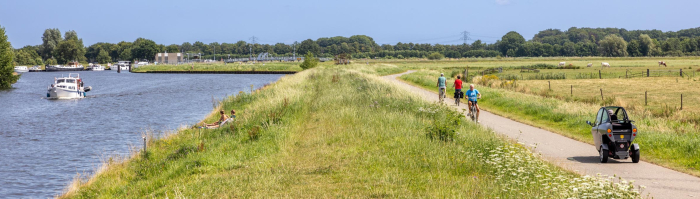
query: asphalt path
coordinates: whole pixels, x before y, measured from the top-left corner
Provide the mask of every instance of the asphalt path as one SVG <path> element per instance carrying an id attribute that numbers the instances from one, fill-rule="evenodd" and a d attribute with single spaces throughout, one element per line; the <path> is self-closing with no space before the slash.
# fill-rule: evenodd
<path id="1" fill-rule="evenodd" d="M 526 146 L 536 145 L 533 152 L 541 153 L 544 159 L 564 168 L 581 174 L 594 176 L 599 174 L 611 176 L 616 175 L 628 181 L 634 180 L 635 186 L 641 185 L 646 186 L 642 193 L 650 195 L 655 198 L 700 198 L 700 178 L 643 161 L 632 163 L 631 159 L 621 160 L 609 159 L 607 163 L 599 163 L 598 153 L 593 145 L 574 140 L 556 133 L 545 130 L 525 124 L 481 110 L 480 117 L 480 124 L 491 129 L 496 132 L 522 143 Z M 400 76 L 415 71 L 409 71 L 383 77 L 387 80 L 393 82 L 428 101 L 438 102 L 437 89 L 433 92 L 406 83 L 397 79 Z M 447 98 L 444 102 L 459 110 L 466 109 L 468 105 L 461 103 L 459 107 L 454 105 L 454 100 Z M 644 146 L 640 146 L 641 156 L 644 156 Z"/>

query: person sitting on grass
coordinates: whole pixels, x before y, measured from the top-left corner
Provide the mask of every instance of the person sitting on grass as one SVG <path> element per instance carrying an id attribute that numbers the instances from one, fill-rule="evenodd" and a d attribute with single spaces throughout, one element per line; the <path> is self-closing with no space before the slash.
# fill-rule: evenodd
<path id="1" fill-rule="evenodd" d="M 214 128 L 219 127 L 219 125 L 228 119 L 230 118 L 225 114 L 224 110 L 220 110 L 220 115 L 221 115 L 219 120 L 218 121 L 211 124 L 204 124 L 204 127 L 209 128 Z"/>
<path id="2" fill-rule="evenodd" d="M 235 119 L 236 118 L 235 111 L 233 108 L 231 111 L 231 116 L 230 117 L 231 119 Z"/>

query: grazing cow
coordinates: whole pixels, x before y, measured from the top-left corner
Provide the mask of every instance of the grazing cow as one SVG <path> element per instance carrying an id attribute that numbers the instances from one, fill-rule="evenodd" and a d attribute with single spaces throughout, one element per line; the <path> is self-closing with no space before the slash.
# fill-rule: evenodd
<path id="1" fill-rule="evenodd" d="M 603 67 L 610 67 L 610 64 L 606 62 L 602 62 L 601 65 Z"/>
<path id="2" fill-rule="evenodd" d="M 592 65 L 592 63 L 588 63 L 587 66 L 587 67 L 591 67 Z"/>
<path id="3" fill-rule="evenodd" d="M 667 66 L 666 62 L 662 61 L 659 61 L 658 63 L 660 68 L 661 65 L 664 65 L 666 68 Z"/>
<path id="4" fill-rule="evenodd" d="M 560 67 L 565 65 L 565 62 L 560 62 L 559 65 Z"/>

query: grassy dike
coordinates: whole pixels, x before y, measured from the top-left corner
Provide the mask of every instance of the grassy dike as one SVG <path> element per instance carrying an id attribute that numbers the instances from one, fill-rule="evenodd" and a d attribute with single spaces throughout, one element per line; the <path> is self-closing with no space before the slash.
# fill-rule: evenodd
<path id="1" fill-rule="evenodd" d="M 594 120 L 596 112 L 601 106 L 596 104 L 562 100 L 517 92 L 509 90 L 480 86 L 476 89 L 485 94 L 479 103 L 485 109 L 500 115 L 525 123 L 555 132 L 580 141 L 593 144 L 593 140 L 589 126 L 584 122 L 588 120 Z M 700 135 L 695 124 L 666 118 L 654 117 L 647 111 L 640 111 L 630 110 L 630 116 L 640 130 L 639 136 L 635 140 L 642 149 L 641 156 L 643 160 L 697 176 L 700 176 L 700 151 L 696 149 L 700 144 Z M 435 90 L 436 79 L 440 72 L 432 70 L 424 70 L 401 76 L 402 80 L 415 84 L 427 89 Z M 591 146 L 591 155 L 597 155 L 595 149 Z M 448 87 L 448 93 L 453 93 L 454 89 Z"/>
<path id="2" fill-rule="evenodd" d="M 361 72 L 365 69 L 316 68 L 281 78 L 279 81 L 251 94 L 241 93 L 222 102 L 221 107 L 225 110 L 236 109 L 238 117 L 233 125 L 214 130 L 182 129 L 178 133 L 150 142 L 148 153 L 138 153 L 123 161 L 108 161 L 90 180 L 76 180 L 60 198 L 131 198 L 154 197 L 221 198 L 243 197 L 248 198 L 291 197 L 296 198 L 319 197 L 358 197 L 513 198 L 565 198 L 569 197 L 632 198 L 641 196 L 631 183 L 605 176 L 581 176 L 549 164 L 528 150 L 466 120 L 457 112 L 446 106 L 428 103 L 395 85 L 389 83 L 377 76 Z M 203 121 L 210 122 L 219 117 L 215 110 Z"/>

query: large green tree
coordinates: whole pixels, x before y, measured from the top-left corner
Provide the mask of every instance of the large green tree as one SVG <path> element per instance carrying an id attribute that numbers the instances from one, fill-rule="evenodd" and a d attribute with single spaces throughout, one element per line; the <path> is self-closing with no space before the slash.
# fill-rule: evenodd
<path id="1" fill-rule="evenodd" d="M 19 75 L 14 75 L 13 72 L 14 72 L 13 59 L 14 59 L 13 50 L 3 27 L 0 27 L 0 89 L 7 89 L 11 88 L 11 85 L 15 83 L 19 79 Z"/>
<path id="2" fill-rule="evenodd" d="M 640 48 L 639 46 L 640 53 L 644 56 L 651 56 L 652 54 L 653 49 L 655 49 L 656 48 L 654 40 L 650 38 L 650 36 L 646 34 L 642 34 L 639 36 L 639 40 Z"/>
<path id="3" fill-rule="evenodd" d="M 60 30 L 56 28 L 52 29 L 46 29 L 43 34 L 42 37 L 42 52 L 41 56 L 45 59 L 49 59 L 53 56 L 53 52 L 54 50 L 63 39 L 62 39 Z"/>
<path id="4" fill-rule="evenodd" d="M 313 54 L 319 54 L 320 50 L 320 46 L 314 41 L 310 39 L 309 39 L 302 41 L 300 45 L 297 48 L 297 54 L 306 54 L 309 52 L 311 52 Z"/>
<path id="5" fill-rule="evenodd" d="M 178 45 L 174 44 L 170 44 L 172 45 L 168 45 L 165 49 L 165 51 L 170 52 L 168 53 L 180 52 L 179 48 L 178 50 Z"/>
<path id="6" fill-rule="evenodd" d="M 59 64 L 64 64 L 71 61 L 85 62 L 87 59 L 85 56 L 86 51 L 82 39 L 80 39 L 75 31 L 72 30 L 65 33 L 64 40 L 60 42 L 54 51 L 53 54 Z"/>
<path id="7" fill-rule="evenodd" d="M 627 48 L 627 42 L 621 37 L 617 35 L 609 35 L 604 38 L 604 39 L 599 41 L 599 50 L 602 56 L 615 57 L 624 57 L 628 55 Z"/>
<path id="8" fill-rule="evenodd" d="M 131 48 L 128 48 L 120 52 L 119 57 L 120 60 L 131 60 L 133 58 Z"/>
<path id="9" fill-rule="evenodd" d="M 78 61 L 78 57 L 80 56 L 80 52 L 79 47 L 76 41 L 72 40 L 64 40 L 63 42 L 62 40 L 54 51 L 54 56 L 59 64 L 65 64 L 72 61 Z"/>
<path id="10" fill-rule="evenodd" d="M 155 57 L 156 53 L 160 52 L 160 50 L 157 44 L 153 41 L 148 39 L 142 38 L 138 38 L 134 43 L 133 49 L 131 51 L 132 58 L 135 59 L 143 60 L 143 59 L 152 61 Z"/>
<path id="11" fill-rule="evenodd" d="M 18 65 L 32 65 L 36 62 L 35 61 L 32 57 L 31 54 L 23 50 L 18 50 L 14 52 L 15 56 L 14 62 Z"/>
<path id="12" fill-rule="evenodd" d="M 111 58 L 106 50 L 102 49 L 101 48 L 96 58 L 96 61 L 99 63 L 103 64 L 111 62 L 112 58 Z"/>
<path id="13" fill-rule="evenodd" d="M 504 35 L 499 43 L 499 48 L 502 53 L 510 56 L 518 56 L 514 54 L 521 46 L 521 45 L 525 43 L 525 40 L 523 36 L 518 33 L 514 31 L 511 31 Z M 511 51 L 510 55 L 509 55 L 508 51 L 510 50 Z"/>

